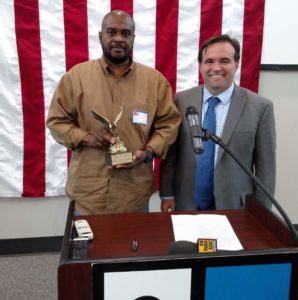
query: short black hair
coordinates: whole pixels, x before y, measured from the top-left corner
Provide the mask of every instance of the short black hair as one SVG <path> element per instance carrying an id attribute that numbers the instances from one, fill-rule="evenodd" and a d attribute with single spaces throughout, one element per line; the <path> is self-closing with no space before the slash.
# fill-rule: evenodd
<path id="1" fill-rule="evenodd" d="M 234 58 L 235 62 L 239 62 L 240 58 L 240 45 L 237 39 L 233 38 L 226 34 L 224 34 L 220 35 L 214 36 L 204 42 L 202 46 L 201 46 L 199 50 L 198 59 L 199 63 L 202 63 L 203 56 L 203 52 L 210 46 L 216 43 L 218 43 L 227 42 L 231 44 L 235 51 L 234 56 Z"/>

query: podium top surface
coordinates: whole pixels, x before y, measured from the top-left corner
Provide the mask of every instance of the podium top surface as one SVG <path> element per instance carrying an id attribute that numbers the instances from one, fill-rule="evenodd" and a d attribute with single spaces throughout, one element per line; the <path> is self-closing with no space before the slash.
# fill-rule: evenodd
<path id="1" fill-rule="evenodd" d="M 292 297 L 297 297 L 297 258 L 298 248 L 293 247 L 295 244 L 287 227 L 271 212 L 252 201 L 245 209 L 235 210 L 193 211 L 178 212 L 174 214 L 213 214 L 226 215 L 245 251 L 225 254 L 218 252 L 213 256 L 191 254 L 187 255 L 168 255 L 168 247 L 174 240 L 174 235 L 171 217 L 172 213 L 131 213 L 74 217 L 73 212 L 74 203 L 70 204 L 60 262 L 58 269 L 58 290 L 59 300 L 73 299 L 83 300 L 92 298 L 92 286 L 96 283 L 94 290 L 100 299 L 104 299 L 103 273 L 108 272 L 131 270 L 181 268 L 193 268 L 192 275 L 195 281 L 204 277 L 204 269 L 207 265 L 233 265 L 254 264 L 291 263 L 293 268 L 291 281 Z M 94 234 L 94 239 L 88 242 L 88 254 L 87 259 L 72 259 L 72 242 L 73 224 L 75 219 L 87 219 Z M 200 280 L 201 284 L 196 290 L 204 291 L 204 280 Z M 138 246 L 135 252 L 133 248 L 132 241 L 137 241 Z M 201 297 L 193 296 L 189 299 L 205 299 L 203 293 Z"/>
<path id="2" fill-rule="evenodd" d="M 94 239 L 88 243 L 88 259 L 103 258 L 137 257 L 140 256 L 162 256 L 167 255 L 169 246 L 174 240 L 173 228 L 170 213 L 127 213 L 123 214 L 97 215 L 79 217 L 86 219 L 89 223 L 94 234 Z M 226 215 L 243 247 L 245 251 L 284 248 L 288 246 L 280 240 L 246 209 L 241 210 L 225 210 L 199 213 L 204 214 L 212 213 L 213 214 Z M 133 242 L 137 240 L 137 251 L 133 250 Z M 194 214 L 198 212 L 179 212 L 185 214 Z"/>

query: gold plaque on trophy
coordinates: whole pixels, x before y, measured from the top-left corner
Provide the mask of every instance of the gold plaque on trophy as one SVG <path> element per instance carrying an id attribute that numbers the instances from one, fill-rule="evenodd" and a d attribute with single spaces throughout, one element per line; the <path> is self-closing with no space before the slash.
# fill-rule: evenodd
<path id="1" fill-rule="evenodd" d="M 115 121 L 111 123 L 107 118 L 92 110 L 93 116 L 102 123 L 107 130 L 111 132 L 115 139 L 115 143 L 110 145 L 109 149 L 111 164 L 113 166 L 130 163 L 132 162 L 132 153 L 127 151 L 127 149 L 123 141 L 122 142 L 119 136 L 119 129 L 117 126 L 117 124 L 121 117 L 123 110 L 123 105 L 121 105 L 119 114 L 116 116 Z"/>

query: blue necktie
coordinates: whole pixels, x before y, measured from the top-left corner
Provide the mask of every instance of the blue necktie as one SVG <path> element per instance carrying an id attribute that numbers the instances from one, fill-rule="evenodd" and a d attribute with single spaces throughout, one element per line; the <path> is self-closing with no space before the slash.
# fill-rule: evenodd
<path id="1" fill-rule="evenodd" d="M 204 141 L 203 144 L 204 152 L 197 156 L 196 182 L 195 193 L 195 200 L 197 204 L 200 209 L 207 209 L 214 204 L 213 186 L 214 168 L 215 144 L 212 140 Z M 215 106 L 219 103 L 220 99 L 216 97 L 212 97 L 208 99 L 208 108 L 204 120 L 203 124 L 203 128 L 208 129 L 212 133 L 216 133 L 216 123 Z"/>

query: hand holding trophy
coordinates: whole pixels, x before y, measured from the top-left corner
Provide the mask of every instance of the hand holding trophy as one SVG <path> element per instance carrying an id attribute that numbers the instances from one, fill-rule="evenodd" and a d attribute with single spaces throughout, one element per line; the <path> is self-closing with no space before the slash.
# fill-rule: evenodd
<path id="1" fill-rule="evenodd" d="M 132 161 L 132 153 L 127 151 L 127 149 L 123 141 L 122 142 L 119 136 L 119 129 L 117 126 L 117 124 L 120 119 L 122 115 L 123 109 L 123 103 L 120 108 L 120 112 L 112 123 L 105 117 L 93 110 L 92 111 L 94 117 L 101 122 L 104 126 L 115 138 L 115 143 L 110 145 L 109 150 L 111 161 L 111 165 L 113 166 L 131 163 Z"/>

